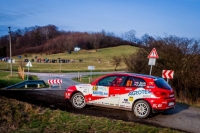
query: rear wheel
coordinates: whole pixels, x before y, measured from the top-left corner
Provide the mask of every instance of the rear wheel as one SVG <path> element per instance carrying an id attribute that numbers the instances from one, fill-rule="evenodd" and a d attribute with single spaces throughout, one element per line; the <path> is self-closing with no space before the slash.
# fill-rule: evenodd
<path id="1" fill-rule="evenodd" d="M 146 101 L 142 100 L 137 101 L 134 105 L 134 106 L 133 110 L 135 115 L 139 118 L 146 118 L 150 115 L 151 109 L 149 105 Z"/>
<path id="2" fill-rule="evenodd" d="M 76 93 L 72 96 L 71 101 L 71 102 L 73 106 L 74 107 L 78 109 L 81 109 L 85 107 L 86 105 L 85 99 L 82 93 L 78 92 L 79 93 Z"/>

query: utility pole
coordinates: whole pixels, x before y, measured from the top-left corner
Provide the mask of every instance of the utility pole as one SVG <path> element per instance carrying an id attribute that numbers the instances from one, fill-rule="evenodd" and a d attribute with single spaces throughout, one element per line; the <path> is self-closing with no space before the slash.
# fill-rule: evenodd
<path id="1" fill-rule="evenodd" d="M 10 73 L 12 77 L 12 54 L 11 41 L 11 33 L 10 28 L 12 27 L 8 27 L 9 29 L 9 33 L 8 31 L 9 35 L 9 39 L 10 51 Z"/>

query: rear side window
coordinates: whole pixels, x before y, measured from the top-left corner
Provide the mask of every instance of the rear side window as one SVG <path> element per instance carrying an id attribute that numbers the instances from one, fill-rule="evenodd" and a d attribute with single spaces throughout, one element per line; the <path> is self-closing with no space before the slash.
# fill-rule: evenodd
<path id="1" fill-rule="evenodd" d="M 142 78 L 132 77 L 128 77 L 126 81 L 126 86 L 139 87 L 145 87 L 146 85 L 146 84 L 145 80 L 141 79 Z"/>
<path id="2" fill-rule="evenodd" d="M 154 81 L 157 87 L 160 88 L 168 90 L 172 90 L 171 86 L 163 79 L 161 78 L 159 78 Z"/>

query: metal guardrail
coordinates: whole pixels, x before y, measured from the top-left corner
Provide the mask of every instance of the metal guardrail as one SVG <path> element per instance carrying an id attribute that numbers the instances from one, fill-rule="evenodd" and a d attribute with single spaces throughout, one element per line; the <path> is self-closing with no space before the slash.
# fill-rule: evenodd
<path id="1" fill-rule="evenodd" d="M 16 84 L 5 87 L 5 89 L 19 88 L 25 87 L 26 89 L 27 87 L 27 85 L 38 85 L 38 89 L 40 84 L 41 86 L 41 84 L 47 86 L 45 82 L 43 81 L 45 80 L 27 80 Z"/>

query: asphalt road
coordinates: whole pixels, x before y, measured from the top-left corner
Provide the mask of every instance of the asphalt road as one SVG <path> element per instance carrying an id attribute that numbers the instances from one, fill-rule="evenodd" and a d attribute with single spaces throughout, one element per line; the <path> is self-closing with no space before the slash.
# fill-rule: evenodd
<path id="1" fill-rule="evenodd" d="M 80 110 L 74 109 L 68 101 L 64 99 L 64 94 L 65 88 L 66 88 L 71 85 L 79 84 L 79 83 L 72 80 L 68 77 L 66 77 L 62 76 L 63 81 L 64 81 L 61 89 L 60 89 L 56 86 L 50 89 L 48 88 L 43 89 L 25 90 L 2 90 L 0 91 L 0 95 L 26 102 L 33 104 L 39 105 L 40 106 L 49 107 L 53 109 L 59 109 L 70 112 L 81 114 L 97 116 L 112 118 L 127 121 L 131 121 L 155 126 L 166 127 L 179 130 L 181 131 L 195 133 L 200 133 L 200 109 L 196 108 L 183 104 L 177 103 L 175 109 L 166 112 L 161 114 L 157 114 L 153 115 L 146 119 L 140 119 L 136 118 L 132 111 L 128 111 L 118 110 L 99 107 L 92 106 L 88 106 L 85 108 Z M 41 79 L 46 80 L 50 77 L 47 76 L 39 76 Z M 70 75 L 73 76 L 73 74 Z"/>

